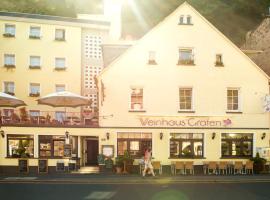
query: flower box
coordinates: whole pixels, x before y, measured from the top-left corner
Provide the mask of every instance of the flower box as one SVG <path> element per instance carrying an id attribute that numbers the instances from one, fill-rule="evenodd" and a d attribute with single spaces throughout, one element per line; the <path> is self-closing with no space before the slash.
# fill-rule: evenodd
<path id="1" fill-rule="evenodd" d="M 40 39 L 41 37 L 40 36 L 30 35 L 29 34 L 29 39 Z"/>
<path id="2" fill-rule="evenodd" d="M 55 70 L 58 71 L 65 71 L 66 69 L 66 67 L 55 67 Z"/>
<path id="3" fill-rule="evenodd" d="M 178 65 L 195 65 L 194 60 L 192 59 L 188 60 L 178 60 Z"/>
<path id="4" fill-rule="evenodd" d="M 8 38 L 15 37 L 15 35 L 10 33 L 4 33 L 3 36 L 6 37 L 10 37 Z"/>
<path id="5" fill-rule="evenodd" d="M 5 91 L 4 93 L 14 96 L 15 96 L 15 93 L 13 92 Z"/>
<path id="6" fill-rule="evenodd" d="M 40 69 L 42 67 L 37 65 L 36 66 L 30 65 L 29 65 L 29 69 Z"/>
<path id="7" fill-rule="evenodd" d="M 39 97 L 40 95 L 40 93 L 30 93 L 29 96 L 32 97 Z"/>
<path id="8" fill-rule="evenodd" d="M 55 41 L 65 41 L 65 38 L 55 38 Z"/>
<path id="9" fill-rule="evenodd" d="M 215 62 L 215 66 L 219 67 L 223 67 L 224 66 L 223 62 Z"/>
<path id="10" fill-rule="evenodd" d="M 8 69 L 12 69 L 17 67 L 16 66 L 11 64 L 5 64 L 4 67 Z"/>

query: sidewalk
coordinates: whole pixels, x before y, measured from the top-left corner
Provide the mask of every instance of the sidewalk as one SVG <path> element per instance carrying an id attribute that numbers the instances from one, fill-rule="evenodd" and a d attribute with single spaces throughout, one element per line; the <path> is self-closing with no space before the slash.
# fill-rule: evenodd
<path id="1" fill-rule="evenodd" d="M 270 174 L 264 175 L 246 175 L 224 176 L 217 175 L 193 176 L 186 176 L 181 175 L 175 176 L 160 176 L 152 177 L 150 176 L 142 177 L 138 175 L 120 175 L 112 174 L 108 175 L 94 174 L 84 174 L 82 175 L 78 174 L 74 175 L 66 174 L 60 174 L 58 175 L 53 175 L 31 176 L 0 176 L 0 183 L 48 183 L 61 184 L 65 183 L 84 184 L 166 184 L 189 183 L 233 183 L 270 182 Z"/>

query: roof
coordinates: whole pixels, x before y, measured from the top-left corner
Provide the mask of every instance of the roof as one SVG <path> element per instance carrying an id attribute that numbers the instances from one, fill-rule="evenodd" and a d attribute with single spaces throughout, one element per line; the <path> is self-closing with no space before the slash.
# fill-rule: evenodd
<path id="1" fill-rule="evenodd" d="M 11 17 L 25 18 L 32 19 L 48 20 L 55 21 L 69 22 L 76 23 L 92 24 L 101 25 L 110 25 L 110 22 L 106 21 L 94 20 L 81 19 L 68 17 L 56 16 L 47 15 L 35 14 L 26 13 L 12 12 L 6 12 L 0 11 L 0 16 Z"/>

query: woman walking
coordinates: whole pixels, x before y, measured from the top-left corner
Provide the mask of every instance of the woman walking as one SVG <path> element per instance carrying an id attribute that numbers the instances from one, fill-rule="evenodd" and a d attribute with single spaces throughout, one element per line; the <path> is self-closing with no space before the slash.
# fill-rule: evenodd
<path id="1" fill-rule="evenodd" d="M 144 157 L 144 163 L 143 178 L 145 175 L 147 170 L 149 169 L 152 175 L 155 176 L 155 172 L 154 174 L 152 163 L 151 165 L 152 152 L 150 148 L 148 148 L 145 150 Z"/>

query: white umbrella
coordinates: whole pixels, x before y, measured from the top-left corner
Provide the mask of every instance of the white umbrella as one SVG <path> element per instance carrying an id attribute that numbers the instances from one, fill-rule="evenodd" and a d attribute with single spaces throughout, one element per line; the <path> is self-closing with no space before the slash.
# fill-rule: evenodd
<path id="1" fill-rule="evenodd" d="M 67 91 L 63 91 L 61 92 L 56 92 L 45 96 L 38 99 L 38 104 L 48 105 L 54 107 L 74 107 L 90 105 L 91 104 L 91 100 L 85 97 Z"/>
<path id="2" fill-rule="evenodd" d="M 4 93 L 0 92 L 0 107 L 13 107 L 24 106 L 26 105 L 25 102 L 11 95 Z"/>

